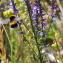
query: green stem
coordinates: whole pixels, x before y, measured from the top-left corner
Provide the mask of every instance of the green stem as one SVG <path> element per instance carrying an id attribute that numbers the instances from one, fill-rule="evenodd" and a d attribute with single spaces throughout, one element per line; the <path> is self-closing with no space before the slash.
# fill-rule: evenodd
<path id="1" fill-rule="evenodd" d="M 36 42 L 37 50 L 38 48 L 38 53 L 40 61 L 40 63 L 42 63 L 42 61 L 40 49 L 38 45 L 39 45 L 37 40 L 37 36 L 35 30 L 34 29 L 32 17 L 30 12 L 31 8 L 29 4 L 29 1 L 26 2 L 28 12 L 29 14 L 30 19 L 31 23 L 32 29 L 34 36 Z"/>

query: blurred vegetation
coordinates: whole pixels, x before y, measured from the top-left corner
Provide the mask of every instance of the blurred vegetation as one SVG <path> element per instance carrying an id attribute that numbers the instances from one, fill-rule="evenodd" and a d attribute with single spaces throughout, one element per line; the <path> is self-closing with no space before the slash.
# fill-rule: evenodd
<path id="1" fill-rule="evenodd" d="M 63 55 L 60 54 L 60 50 L 63 50 L 63 37 L 62 33 L 63 35 L 62 31 L 63 32 L 61 28 L 62 28 L 61 25 L 61 16 L 60 14 L 60 17 L 59 14 L 57 14 L 57 17 L 58 17 L 59 16 L 59 18 L 58 19 L 58 21 L 56 17 L 56 21 L 54 22 L 52 17 L 48 17 L 47 19 L 47 23 L 46 30 L 44 31 L 40 24 L 42 21 L 43 23 L 42 18 L 40 15 L 38 18 L 39 25 L 38 26 L 39 29 L 37 30 L 35 30 L 35 28 L 32 22 L 33 22 L 33 20 L 31 16 L 32 13 L 30 14 L 29 10 L 31 11 L 31 9 L 29 9 L 27 5 L 25 1 L 26 0 L 14 0 L 15 5 L 16 7 L 19 11 L 19 13 L 17 13 L 17 14 L 21 20 L 20 21 L 21 23 L 19 27 L 14 29 L 13 29 L 9 26 L 9 22 L 8 24 L 1 25 L 3 26 L 4 33 L 3 34 L 4 45 L 6 52 L 5 54 L 8 56 L 6 56 L 9 62 L 7 63 L 51 63 L 47 56 L 47 55 L 49 51 L 53 53 L 56 61 L 59 60 L 60 62 L 55 62 L 58 63 L 63 63 Z M 49 7 L 48 9 L 49 4 L 48 3 L 47 4 L 48 0 L 41 0 L 41 1 L 39 0 L 41 5 L 41 6 L 47 14 L 50 12 Z M 6 9 L 5 7 L 5 12 L 4 10 L 3 13 L 4 19 L 2 16 L 2 20 L 8 19 L 11 15 L 15 15 L 13 13 L 15 12 L 12 10 L 6 10 Z M 6 3 L 10 2 L 8 1 L 10 0 L 2 0 L 1 2 L 0 0 L 0 4 L 4 3 L 6 6 L 4 6 L 7 7 Z M 33 5 L 35 1 L 36 0 L 29 0 L 29 3 L 30 1 Z M 63 2 L 59 2 L 62 4 L 60 4 L 62 7 L 63 9 Z M 42 32 L 46 32 L 45 36 L 41 35 L 44 33 Z M 45 52 L 43 54 L 43 48 Z M 47 47 L 48 49 L 45 51 L 45 50 Z M 60 12 L 60 13 L 61 14 L 61 9 Z M 47 17 L 47 16 L 48 15 L 44 16 Z"/>

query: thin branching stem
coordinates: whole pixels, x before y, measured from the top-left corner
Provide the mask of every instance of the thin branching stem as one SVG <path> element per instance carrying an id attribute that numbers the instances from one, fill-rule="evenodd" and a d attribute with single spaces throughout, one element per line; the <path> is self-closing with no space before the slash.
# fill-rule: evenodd
<path id="1" fill-rule="evenodd" d="M 27 10 L 28 10 L 31 23 L 33 34 L 34 32 L 34 37 L 36 42 L 37 50 L 38 48 L 38 53 L 40 61 L 40 63 L 42 63 L 42 61 L 40 49 L 38 45 L 39 45 L 37 40 L 37 36 L 33 26 L 33 21 L 31 17 L 33 17 L 31 15 L 31 11 L 30 13 L 31 8 L 28 0 L 26 1 L 25 1 L 27 6 Z"/>

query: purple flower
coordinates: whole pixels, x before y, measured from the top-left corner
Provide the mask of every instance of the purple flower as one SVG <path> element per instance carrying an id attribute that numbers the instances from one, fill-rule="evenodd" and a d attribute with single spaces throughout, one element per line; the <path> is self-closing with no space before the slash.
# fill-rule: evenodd
<path id="1" fill-rule="evenodd" d="M 51 14 L 52 18 L 56 16 L 55 14 Z"/>
<path id="2" fill-rule="evenodd" d="M 34 15 L 32 15 L 32 19 L 35 20 L 38 18 Z"/>
<path id="3" fill-rule="evenodd" d="M 48 24 L 45 22 L 42 23 L 44 27 L 45 26 Z"/>
<path id="4" fill-rule="evenodd" d="M 59 11 L 59 7 L 57 5 L 53 5 L 52 8 L 52 9 L 57 11 L 58 9 Z"/>
<path id="5" fill-rule="evenodd" d="M 35 5 L 32 10 L 32 13 L 35 14 L 37 13 L 37 7 Z"/>
<path id="6" fill-rule="evenodd" d="M 10 4 L 9 4 L 11 9 L 15 10 L 14 11 L 14 14 L 17 14 L 18 12 L 18 10 L 17 10 L 13 0 L 11 0 Z"/>
<path id="7" fill-rule="evenodd" d="M 46 21 L 46 18 L 42 17 L 42 21 Z"/>
<path id="8" fill-rule="evenodd" d="M 32 8 L 32 18 L 33 20 L 37 20 L 38 18 L 38 10 L 39 10 L 37 6 L 35 4 Z"/>
<path id="9" fill-rule="evenodd" d="M 38 6 L 37 11 L 37 13 L 40 14 L 40 10 Z"/>

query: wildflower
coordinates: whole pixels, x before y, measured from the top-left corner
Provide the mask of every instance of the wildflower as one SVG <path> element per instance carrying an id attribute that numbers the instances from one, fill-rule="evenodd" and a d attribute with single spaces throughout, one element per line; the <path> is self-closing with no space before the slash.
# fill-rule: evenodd
<path id="1" fill-rule="evenodd" d="M 14 10 L 14 14 L 17 14 L 18 12 L 18 10 L 16 8 L 13 0 L 11 0 L 10 4 L 10 8 Z"/>

